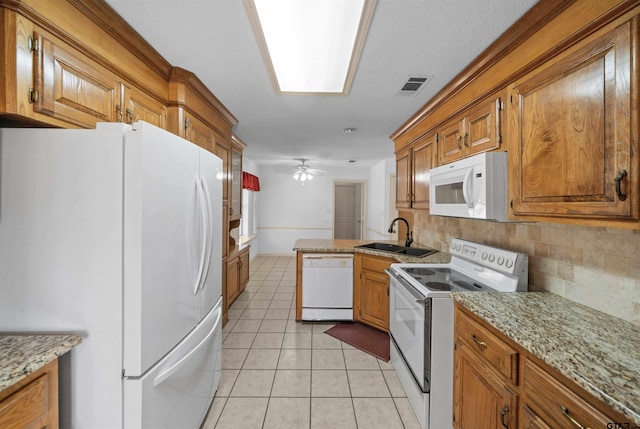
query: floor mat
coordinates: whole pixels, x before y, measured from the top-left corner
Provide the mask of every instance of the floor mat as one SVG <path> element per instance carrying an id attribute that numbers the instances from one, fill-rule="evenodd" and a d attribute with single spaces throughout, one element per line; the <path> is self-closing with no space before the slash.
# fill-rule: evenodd
<path id="1" fill-rule="evenodd" d="M 357 323 L 340 323 L 325 331 L 325 333 L 332 336 L 382 360 L 388 362 L 390 358 L 390 340 L 388 334 L 377 330 L 356 322 Z"/>

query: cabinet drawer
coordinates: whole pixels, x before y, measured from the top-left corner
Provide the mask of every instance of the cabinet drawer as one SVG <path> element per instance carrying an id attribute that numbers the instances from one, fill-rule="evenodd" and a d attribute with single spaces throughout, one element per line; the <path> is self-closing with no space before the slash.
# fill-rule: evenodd
<path id="1" fill-rule="evenodd" d="M 371 271 L 380 273 L 384 273 L 385 270 L 389 268 L 391 264 L 396 262 L 388 258 L 372 256 L 361 254 L 362 262 L 362 270 Z"/>
<path id="2" fill-rule="evenodd" d="M 29 427 L 37 422 L 38 420 L 46 417 L 48 410 L 48 391 L 49 375 L 45 373 L 41 376 L 1 402 L 0 403 L 0 427 L 7 428 Z"/>
<path id="3" fill-rule="evenodd" d="M 455 326 L 457 338 L 469 345 L 471 350 L 477 355 L 482 357 L 488 364 L 494 368 L 505 377 L 517 385 L 518 367 L 518 352 L 488 330 L 481 326 L 476 322 L 465 314 L 458 311 L 456 314 Z"/>
<path id="4" fill-rule="evenodd" d="M 525 404 L 529 409 L 543 420 L 549 427 L 573 429 L 580 426 L 594 428 L 606 428 L 608 423 L 616 420 L 604 415 L 571 390 L 533 363 L 527 359 L 524 363 L 523 378 L 524 382 Z"/>
<path id="5" fill-rule="evenodd" d="M 551 429 L 547 424 L 528 407 L 524 406 L 520 415 L 520 429 Z"/>

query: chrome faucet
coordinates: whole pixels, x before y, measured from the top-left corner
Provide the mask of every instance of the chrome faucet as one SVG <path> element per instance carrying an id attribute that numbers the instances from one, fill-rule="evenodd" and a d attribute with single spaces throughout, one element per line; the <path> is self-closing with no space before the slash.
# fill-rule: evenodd
<path id="1" fill-rule="evenodd" d="M 405 218 L 399 217 L 393 220 L 388 230 L 389 233 L 393 233 L 396 232 L 393 228 L 395 223 L 399 220 L 403 221 L 406 225 L 407 229 L 407 234 L 405 242 L 405 247 L 410 247 L 410 246 L 413 241 L 412 235 L 412 231 L 410 231 L 409 223 L 408 222 Z"/>

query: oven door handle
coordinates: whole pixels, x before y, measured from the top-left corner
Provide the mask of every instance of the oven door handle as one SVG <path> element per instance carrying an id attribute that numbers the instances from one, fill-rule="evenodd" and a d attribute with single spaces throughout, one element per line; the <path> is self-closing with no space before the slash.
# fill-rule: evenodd
<path id="1" fill-rule="evenodd" d="M 399 284 L 403 286 L 405 290 L 411 294 L 415 300 L 415 302 L 420 304 L 425 305 L 427 298 L 421 294 L 411 285 L 405 280 L 401 277 L 389 269 L 384 270 L 392 279 L 396 280 Z"/>

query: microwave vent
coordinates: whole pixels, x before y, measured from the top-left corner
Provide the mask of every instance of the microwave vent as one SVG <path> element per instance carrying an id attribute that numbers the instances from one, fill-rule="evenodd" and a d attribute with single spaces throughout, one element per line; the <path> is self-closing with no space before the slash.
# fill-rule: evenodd
<path id="1" fill-rule="evenodd" d="M 400 91 L 400 95 L 410 96 L 414 96 L 431 80 L 432 76 L 421 76 L 417 77 L 409 77 L 407 81 L 403 85 Z"/>

